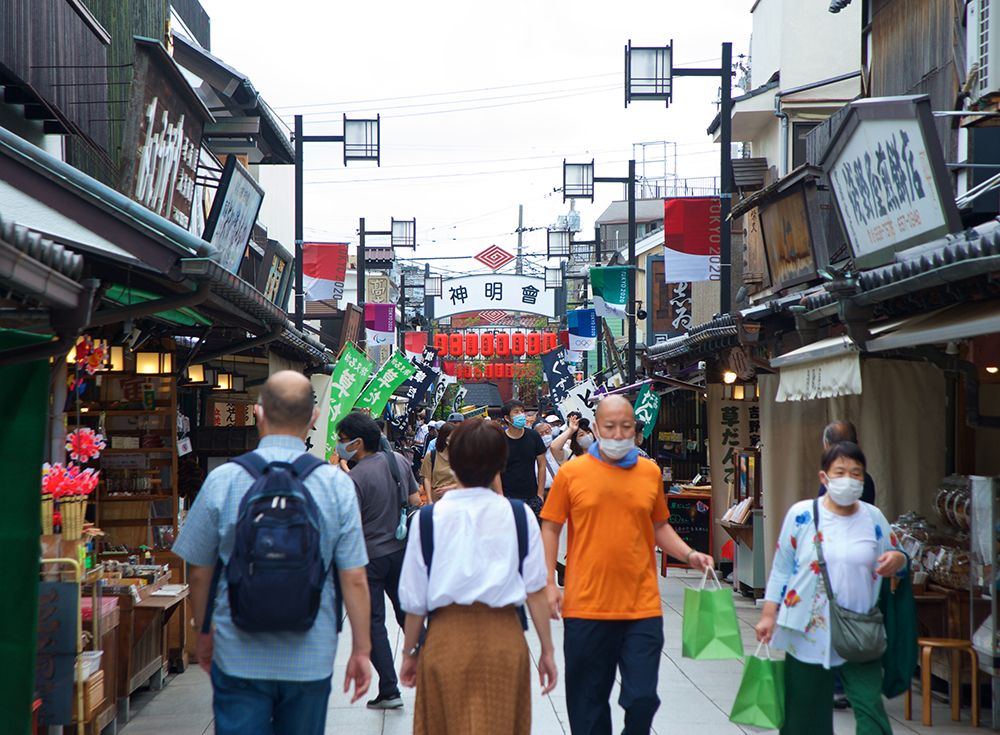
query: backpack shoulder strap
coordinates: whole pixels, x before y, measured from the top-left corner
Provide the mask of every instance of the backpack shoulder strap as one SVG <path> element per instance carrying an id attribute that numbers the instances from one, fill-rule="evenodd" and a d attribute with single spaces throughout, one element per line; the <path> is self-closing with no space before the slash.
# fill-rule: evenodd
<path id="1" fill-rule="evenodd" d="M 431 464 L 432 472 L 433 472 L 436 460 L 437 451 L 438 450 L 434 449 L 430 451 Z"/>
<path id="2" fill-rule="evenodd" d="M 407 502 L 406 494 L 402 482 L 399 469 L 398 462 L 396 458 L 395 452 L 391 450 L 385 451 L 380 451 L 387 463 L 391 475 L 396 485 L 401 506 L 405 506 Z"/>
<path id="3" fill-rule="evenodd" d="M 238 456 L 230 460 L 232 462 L 238 465 L 247 471 L 251 476 L 255 480 L 262 476 L 270 463 L 255 451 L 251 451 Z"/>
<path id="4" fill-rule="evenodd" d="M 523 575 L 523 565 L 528 553 L 528 540 L 527 513 L 525 505 L 522 501 L 515 499 L 509 499 L 514 515 L 518 546 L 518 555 L 519 559 L 518 570 L 519 574 Z"/>
<path id="5" fill-rule="evenodd" d="M 433 510 L 434 506 L 430 505 L 420 509 L 419 514 L 419 518 L 421 541 L 421 550 L 428 575 L 429 577 L 430 573 L 434 550 L 433 521 Z"/>
<path id="6" fill-rule="evenodd" d="M 315 470 L 327 463 L 312 454 L 306 453 L 302 453 L 292 464 L 292 469 L 300 480 L 304 480 Z"/>

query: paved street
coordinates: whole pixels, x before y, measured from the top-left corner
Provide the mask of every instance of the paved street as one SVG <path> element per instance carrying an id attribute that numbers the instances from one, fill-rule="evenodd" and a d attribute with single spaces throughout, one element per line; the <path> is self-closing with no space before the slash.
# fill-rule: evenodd
<path id="1" fill-rule="evenodd" d="M 691 732 L 696 725 L 698 735 L 720 735 L 755 731 L 728 723 L 728 713 L 740 681 L 742 666 L 740 661 L 700 662 L 681 658 L 681 617 L 684 586 L 696 585 L 701 580 L 692 573 L 671 570 L 669 578 L 660 580 L 661 596 L 664 602 L 665 642 L 660 670 L 659 693 L 662 703 L 654 723 L 656 735 Z M 194 665 L 184 674 L 172 678 L 165 690 L 154 696 L 144 692 L 134 697 L 132 722 L 121 731 L 128 735 L 209 735 L 213 732 L 211 712 L 211 692 L 208 677 Z M 340 647 L 327 728 L 327 733 L 349 733 L 353 735 L 403 735 L 411 732 L 414 691 L 404 690 L 405 708 L 401 711 L 380 713 L 367 710 L 361 703 L 351 706 L 336 684 L 342 683 L 349 642 L 345 640 Z M 888 703 L 894 732 L 946 735 L 972 732 L 967 709 L 961 723 L 952 723 L 947 705 L 935 701 L 934 712 L 935 727 L 931 729 L 903 720 L 903 696 Z M 532 732 L 538 735 L 569 735 L 562 680 L 550 697 L 534 696 Z M 758 615 L 751 601 L 738 597 L 737 610 L 742 623 L 747 652 L 752 653 L 756 645 L 752 627 Z M 836 714 L 836 731 L 845 735 L 855 730 L 850 712 Z M 557 624 L 554 629 L 558 661 L 562 672 L 562 627 Z M 613 706 L 615 733 L 623 726 L 621 710 Z M 395 625 L 390 635 L 395 637 L 397 650 L 403 639 Z M 914 713 L 919 719 L 920 695 L 914 697 Z M 533 652 L 538 652 L 537 639 L 532 635 L 530 640 Z"/>

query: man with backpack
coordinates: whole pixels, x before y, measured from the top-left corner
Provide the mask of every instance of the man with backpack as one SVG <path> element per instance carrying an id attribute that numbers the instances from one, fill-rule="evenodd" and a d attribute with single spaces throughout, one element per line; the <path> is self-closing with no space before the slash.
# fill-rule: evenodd
<path id="1" fill-rule="evenodd" d="M 341 470 L 305 453 L 304 439 L 318 417 L 310 382 L 298 372 L 284 371 L 273 374 L 262 387 L 254 411 L 261 439 L 257 449 L 210 472 L 187 516 L 173 550 L 187 562 L 193 614 L 199 631 L 198 654 L 200 665 L 211 674 L 216 735 L 271 733 L 275 735 L 323 735 L 343 601 L 352 629 L 352 651 L 347 665 L 344 692 L 354 685 L 353 703 L 367 692 L 370 682 L 370 608 L 366 568 L 368 561 L 354 484 Z"/>
<path id="2" fill-rule="evenodd" d="M 408 506 L 421 504 L 416 482 L 405 458 L 382 445 L 382 438 L 376 422 L 359 411 L 345 415 L 337 427 L 338 435 L 337 451 L 342 459 L 356 461 L 349 477 L 355 482 L 369 562 L 367 572 L 371 604 L 372 663 L 379 677 L 378 696 L 366 704 L 370 709 L 397 709 L 403 706 L 393 662 L 393 653 L 385 626 L 385 596 L 391 601 L 398 624 L 402 627 L 406 620 L 398 598 L 398 586 L 406 545 L 406 513 Z"/>

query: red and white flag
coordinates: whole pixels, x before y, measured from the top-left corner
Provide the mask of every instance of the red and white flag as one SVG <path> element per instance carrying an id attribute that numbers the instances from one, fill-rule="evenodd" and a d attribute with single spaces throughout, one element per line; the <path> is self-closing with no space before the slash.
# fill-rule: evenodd
<path id="1" fill-rule="evenodd" d="M 308 243 L 303 243 L 303 283 L 306 301 L 340 301 L 343 297 L 348 261 L 348 245 L 343 243 Z"/>
<path id="2" fill-rule="evenodd" d="M 666 281 L 670 283 L 719 280 L 721 272 L 720 253 L 721 212 L 720 199 L 713 197 L 665 198 L 664 205 L 664 257 Z"/>

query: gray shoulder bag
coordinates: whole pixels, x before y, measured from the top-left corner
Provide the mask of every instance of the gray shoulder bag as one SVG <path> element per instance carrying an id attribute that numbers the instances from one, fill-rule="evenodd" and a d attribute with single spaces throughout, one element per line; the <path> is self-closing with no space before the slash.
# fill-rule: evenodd
<path id="1" fill-rule="evenodd" d="M 829 601 L 831 641 L 834 650 L 846 661 L 854 663 L 866 663 L 882 657 L 887 647 L 885 628 L 882 614 L 877 605 L 873 606 L 867 613 L 858 613 L 843 608 L 836 602 L 828 572 L 819 531 L 819 514 L 818 499 L 813 500 L 813 516 L 816 533 L 814 540 L 819 565 Z"/>

